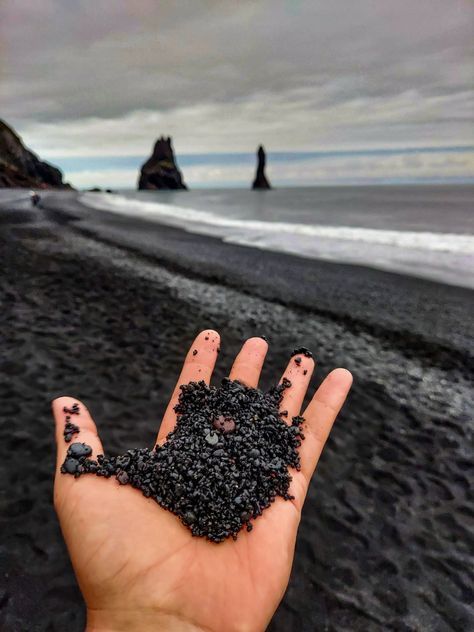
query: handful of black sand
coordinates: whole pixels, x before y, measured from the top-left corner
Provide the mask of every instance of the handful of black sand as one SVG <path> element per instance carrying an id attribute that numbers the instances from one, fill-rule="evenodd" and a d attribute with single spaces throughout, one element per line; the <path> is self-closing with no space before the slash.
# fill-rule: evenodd
<path id="1" fill-rule="evenodd" d="M 97 456 L 97 460 L 90 459 L 91 449 L 83 443 L 71 443 L 61 471 L 78 476 L 89 472 L 108 478 L 114 475 L 120 484 L 130 484 L 174 514 L 197 536 L 204 536 L 214 542 L 220 542 L 231 535 L 235 540 L 243 525 L 249 531 L 253 528 L 250 520 L 257 517 L 279 496 L 287 500 L 292 498 L 288 493 L 291 477 L 287 467 L 300 468 L 298 451 L 303 435 L 301 429 L 303 417 L 294 417 L 289 425 L 283 418 L 285 412 L 278 412 L 283 392 L 291 384 L 286 380 L 266 393 L 225 378 L 219 388 L 207 386 L 204 382 L 193 382 L 181 387 L 179 402 L 176 407 L 177 423 L 164 444 L 153 449 L 133 449 L 118 457 Z"/>

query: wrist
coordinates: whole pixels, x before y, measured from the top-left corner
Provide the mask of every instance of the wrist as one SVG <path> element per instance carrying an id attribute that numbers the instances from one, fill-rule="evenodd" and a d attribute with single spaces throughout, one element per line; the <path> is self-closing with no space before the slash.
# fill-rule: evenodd
<path id="1" fill-rule="evenodd" d="M 212 632 L 211 630 L 203 628 L 179 615 L 152 610 L 133 611 L 125 610 L 104 611 L 100 610 L 88 609 L 87 614 L 87 619 L 86 632 L 155 632 L 158 630 L 161 632 Z"/>

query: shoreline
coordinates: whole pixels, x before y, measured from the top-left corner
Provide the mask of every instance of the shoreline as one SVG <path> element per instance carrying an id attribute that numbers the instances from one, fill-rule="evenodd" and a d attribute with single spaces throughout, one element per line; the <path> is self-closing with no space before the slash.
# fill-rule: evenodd
<path id="1" fill-rule="evenodd" d="M 353 264 L 331 262 L 225 242 L 222 238 L 192 232 L 136 217 L 120 215 L 109 211 L 95 211 L 75 200 L 71 207 L 65 209 L 63 200 L 53 198 L 45 202 L 45 214 L 54 221 L 68 224 L 81 234 L 110 245 L 116 245 L 178 273 L 221 284 L 286 306 L 304 309 L 328 318 L 359 331 L 381 336 L 408 352 L 414 345 L 420 354 L 425 346 L 440 357 L 439 362 L 446 361 L 446 352 L 456 351 L 470 362 L 474 359 L 470 349 L 474 340 L 474 324 L 470 315 L 474 307 L 474 292 L 468 288 Z"/>

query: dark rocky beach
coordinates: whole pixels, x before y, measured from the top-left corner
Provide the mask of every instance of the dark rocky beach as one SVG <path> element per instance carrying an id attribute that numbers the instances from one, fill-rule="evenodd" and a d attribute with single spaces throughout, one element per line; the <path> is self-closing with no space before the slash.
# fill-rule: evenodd
<path id="1" fill-rule="evenodd" d="M 85 401 L 95 417 L 108 454 L 119 454 L 128 448 L 151 446 L 186 351 L 197 332 L 207 327 L 219 330 L 223 340 L 214 383 L 226 375 L 244 338 L 265 333 L 271 345 L 261 380 L 265 389 L 278 380 L 294 347 L 303 345 L 313 350 L 318 364 L 313 389 L 330 369 L 343 365 L 354 373 L 354 387 L 322 457 L 304 509 L 290 586 L 269 628 L 270 632 L 341 631 L 466 631 L 474 628 L 472 502 L 473 294 L 468 290 L 355 266 L 341 265 L 226 244 L 216 239 L 82 207 L 72 192 L 45 194 L 42 210 L 30 210 L 28 201 L 0 203 L 0 406 L 1 544 L 0 627 L 8 631 L 81 631 L 84 626 L 84 609 L 52 505 L 54 438 L 50 399 L 66 393 Z"/>

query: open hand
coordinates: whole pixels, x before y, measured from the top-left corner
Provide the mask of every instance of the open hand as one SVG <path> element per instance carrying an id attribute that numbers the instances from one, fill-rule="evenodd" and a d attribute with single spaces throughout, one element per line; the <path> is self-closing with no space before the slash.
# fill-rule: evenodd
<path id="1" fill-rule="evenodd" d="M 189 530 L 174 516 L 130 486 L 122 486 L 116 480 L 84 475 L 77 479 L 59 473 L 68 447 L 64 440 L 64 407 L 71 407 L 78 400 L 63 396 L 53 402 L 58 450 L 54 493 L 55 505 L 79 584 L 87 606 L 88 630 L 99 632 L 163 630 L 222 632 L 264 630 L 276 609 L 288 584 L 294 553 L 296 534 L 308 485 L 334 421 L 352 384 L 351 374 L 346 369 L 336 369 L 328 375 L 303 413 L 305 439 L 300 447 L 301 471 L 292 471 L 291 494 L 295 497 L 292 502 L 279 498 L 253 522 L 253 529 L 249 534 L 244 528 L 236 539 L 214 544 L 202 538 L 192 537 Z M 157 441 L 163 443 L 177 420 L 174 408 L 178 399 L 180 385 L 199 380 L 210 382 L 220 342 L 217 332 L 208 330 L 199 334 L 188 353 L 179 379 L 161 424 Z M 288 411 L 288 420 L 299 414 L 314 367 L 313 359 L 301 355 L 301 365 L 291 360 L 283 376 L 292 381 L 285 393 L 280 409 Z M 262 338 L 251 338 L 244 344 L 233 365 L 230 378 L 256 388 L 268 346 Z M 91 445 L 94 457 L 104 452 L 95 424 L 84 405 L 80 403 L 80 413 L 72 419 L 81 431 L 74 439 Z"/>

